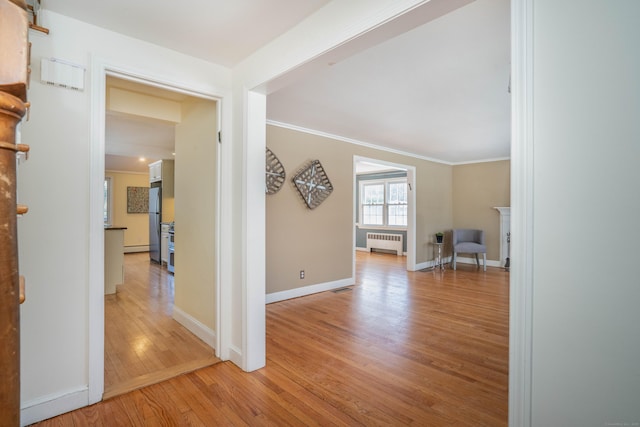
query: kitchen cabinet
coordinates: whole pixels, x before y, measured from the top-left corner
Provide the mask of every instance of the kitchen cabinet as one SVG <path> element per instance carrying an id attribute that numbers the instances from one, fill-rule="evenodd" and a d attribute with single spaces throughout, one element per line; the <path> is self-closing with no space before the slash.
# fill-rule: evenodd
<path id="1" fill-rule="evenodd" d="M 158 161 L 153 163 L 149 164 L 149 181 L 150 183 L 157 182 L 162 180 L 162 161 Z"/>
<path id="2" fill-rule="evenodd" d="M 150 183 L 162 181 L 163 191 L 168 191 L 171 193 L 167 196 L 173 197 L 174 168 L 174 160 L 160 160 L 149 164 L 149 179 Z"/>
<path id="3" fill-rule="evenodd" d="M 124 231 L 127 227 L 105 227 L 104 250 L 105 257 L 104 266 L 104 276 L 105 294 L 112 294 L 116 293 L 116 285 L 124 283 Z"/>

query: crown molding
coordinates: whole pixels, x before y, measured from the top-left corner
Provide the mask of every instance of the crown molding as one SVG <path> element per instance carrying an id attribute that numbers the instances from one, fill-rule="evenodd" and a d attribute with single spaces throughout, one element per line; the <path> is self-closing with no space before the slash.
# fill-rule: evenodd
<path id="1" fill-rule="evenodd" d="M 481 163 L 509 160 L 509 157 L 485 159 L 463 162 L 451 162 L 406 151 L 391 148 L 330 133 L 273 120 L 267 120 L 265 124 L 287 129 L 336 140 L 348 143 L 395 154 L 403 155 L 409 157 L 421 160 L 452 166 Z"/>

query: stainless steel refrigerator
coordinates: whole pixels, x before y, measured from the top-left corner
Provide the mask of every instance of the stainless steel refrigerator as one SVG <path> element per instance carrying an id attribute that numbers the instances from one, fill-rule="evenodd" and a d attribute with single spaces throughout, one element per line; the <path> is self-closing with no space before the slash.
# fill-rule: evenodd
<path id="1" fill-rule="evenodd" d="M 160 183 L 152 183 L 149 192 L 149 248 L 150 260 L 161 264 L 160 246 L 161 238 L 161 222 L 162 218 L 161 216 L 162 204 Z"/>

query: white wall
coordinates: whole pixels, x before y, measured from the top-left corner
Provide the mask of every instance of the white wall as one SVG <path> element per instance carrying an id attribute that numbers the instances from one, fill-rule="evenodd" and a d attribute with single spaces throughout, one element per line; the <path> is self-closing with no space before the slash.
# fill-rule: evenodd
<path id="1" fill-rule="evenodd" d="M 640 208 L 640 60 L 639 37 L 640 2 L 633 0 L 600 1 L 592 0 L 533 0 L 533 168 L 533 313 L 532 426 L 576 426 L 637 425 L 640 420 L 640 342 L 639 324 L 640 280 L 636 264 L 640 234 L 639 216 Z"/>
<path id="2" fill-rule="evenodd" d="M 90 67 L 92 55 L 137 73 L 149 75 L 176 85 L 211 94 L 223 94 L 230 90 L 231 74 L 227 69 L 69 19 L 43 10 L 40 23 L 52 30 L 49 36 L 30 31 L 33 70 L 29 98 L 32 104 L 30 120 L 22 126 L 22 141 L 31 145 L 30 159 L 19 167 L 18 192 L 20 202 L 30 207 L 29 214 L 19 220 L 20 269 L 27 281 L 27 298 L 21 309 L 21 396 L 24 422 L 34 421 L 88 403 L 87 393 L 89 369 L 89 307 L 90 269 L 89 253 L 90 239 L 89 196 L 91 141 L 90 124 L 91 91 L 89 69 L 85 81 L 85 91 L 81 92 L 43 85 L 38 82 L 40 58 L 56 57 Z"/>

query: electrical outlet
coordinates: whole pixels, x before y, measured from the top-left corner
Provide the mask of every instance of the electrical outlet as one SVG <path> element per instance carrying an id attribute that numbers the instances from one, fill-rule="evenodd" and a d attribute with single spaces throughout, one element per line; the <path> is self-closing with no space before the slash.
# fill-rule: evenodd
<path id="1" fill-rule="evenodd" d="M 300 279 L 304 279 L 305 277 L 305 272 L 304 270 L 300 270 Z"/>

